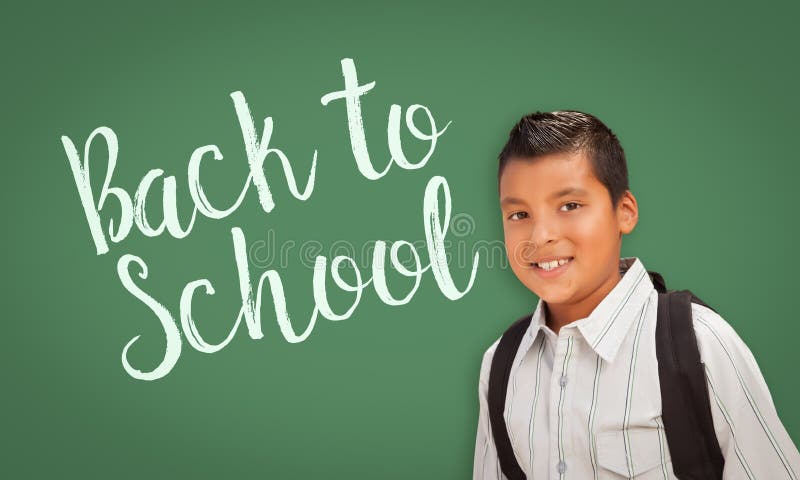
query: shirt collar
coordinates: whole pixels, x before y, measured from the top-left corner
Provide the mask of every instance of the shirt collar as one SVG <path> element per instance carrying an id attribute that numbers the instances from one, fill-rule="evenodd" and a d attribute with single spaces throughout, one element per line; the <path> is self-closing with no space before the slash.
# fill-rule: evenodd
<path id="1" fill-rule="evenodd" d="M 571 323 L 568 327 L 576 326 L 592 349 L 606 361 L 612 362 L 625 336 L 635 319 L 641 315 L 643 306 L 654 287 L 646 269 L 638 257 L 625 257 L 619 259 L 619 267 L 623 277 L 587 317 Z M 545 326 L 544 303 L 540 298 L 527 333 L 531 343 Z"/>

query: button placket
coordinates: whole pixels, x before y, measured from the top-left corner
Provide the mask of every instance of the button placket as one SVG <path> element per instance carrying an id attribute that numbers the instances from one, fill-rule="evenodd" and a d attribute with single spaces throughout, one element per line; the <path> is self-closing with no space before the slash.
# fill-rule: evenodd
<path id="1" fill-rule="evenodd" d="M 565 420 L 567 416 L 568 404 L 566 400 L 566 394 L 567 374 L 574 349 L 574 338 L 571 332 L 564 331 L 563 335 L 559 333 L 554 364 L 553 381 L 551 385 L 551 398 L 553 402 L 551 410 L 555 414 L 551 416 L 551 430 L 556 448 L 551 449 L 553 462 L 559 479 L 563 479 L 566 468 L 567 445 L 565 444 L 566 432 Z"/>

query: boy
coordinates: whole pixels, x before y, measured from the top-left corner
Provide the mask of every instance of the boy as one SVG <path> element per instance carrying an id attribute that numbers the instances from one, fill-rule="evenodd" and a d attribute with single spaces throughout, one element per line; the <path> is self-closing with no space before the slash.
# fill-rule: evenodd
<path id="1" fill-rule="evenodd" d="M 513 361 L 508 382 L 504 416 L 514 457 L 527 479 L 599 479 L 608 478 L 671 479 L 675 477 L 664 428 L 655 339 L 658 292 L 639 257 L 620 258 L 622 236 L 633 231 L 638 219 L 637 201 L 629 189 L 625 154 L 614 133 L 595 116 L 574 111 L 527 114 L 512 130 L 499 158 L 499 192 L 507 254 L 514 273 L 524 285 L 540 298 Z M 713 425 L 724 461 L 723 479 L 800 479 L 800 455 L 778 417 L 770 394 L 752 353 L 726 321 L 710 308 L 691 302 L 693 326 L 706 375 Z M 485 352 L 480 370 L 479 391 L 480 414 L 475 448 L 473 479 L 505 479 L 498 458 L 487 406 L 489 372 L 499 338 Z"/>

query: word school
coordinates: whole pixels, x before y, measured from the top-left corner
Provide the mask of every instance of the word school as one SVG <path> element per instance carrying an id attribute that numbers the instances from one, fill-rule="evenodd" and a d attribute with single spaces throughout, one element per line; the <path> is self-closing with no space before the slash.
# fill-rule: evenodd
<path id="1" fill-rule="evenodd" d="M 391 306 L 408 304 L 418 288 L 423 274 L 430 269 L 440 290 L 449 300 L 458 300 L 472 288 L 480 256 L 476 252 L 466 288 L 457 288 L 448 267 L 444 242 L 452 210 L 449 186 L 445 177 L 435 176 L 428 181 L 423 198 L 423 217 L 428 260 L 424 267 L 420 254 L 411 243 L 403 240 L 393 242 L 375 241 L 371 275 L 365 279 L 352 258 L 337 255 L 330 262 L 323 256 L 316 257 L 312 281 L 314 307 L 305 330 L 297 335 L 290 319 L 280 275 L 275 269 L 263 272 L 254 290 L 248 266 L 244 233 L 236 226 L 231 231 L 242 305 L 229 333 L 222 342 L 214 344 L 206 342 L 197 328 L 192 311 L 192 301 L 195 291 L 202 288 L 206 295 L 215 295 L 214 287 L 208 279 L 197 279 L 186 284 L 180 296 L 178 324 L 173 313 L 135 282 L 131 270 L 142 280 L 148 279 L 148 266 L 141 258 L 131 253 L 122 254 L 117 263 L 117 273 L 124 288 L 151 310 L 161 324 L 166 338 L 164 357 L 154 369 L 145 372 L 135 367 L 128 361 L 128 351 L 141 335 L 134 336 L 123 348 L 121 358 L 124 370 L 135 379 L 156 380 L 168 374 L 178 362 L 184 338 L 195 350 L 212 354 L 229 344 L 243 320 L 251 339 L 263 338 L 261 312 L 262 294 L 266 282 L 269 286 L 277 323 L 284 338 L 291 343 L 303 342 L 314 328 L 319 313 L 328 320 L 338 321 L 350 318 L 369 284 L 383 303 Z M 258 135 L 249 107 L 242 92 L 233 92 L 231 96 L 244 140 L 249 172 L 241 192 L 232 205 L 221 210 L 210 203 L 200 180 L 202 159 L 210 154 L 214 160 L 221 161 L 224 155 L 216 145 L 197 147 L 189 158 L 187 175 L 193 210 L 184 227 L 178 216 L 175 176 L 165 176 L 162 169 L 151 169 L 142 179 L 132 198 L 128 192 L 112 184 L 119 148 L 116 134 L 108 127 L 98 127 L 86 139 L 82 159 L 74 142 L 66 135 L 61 137 L 97 256 L 110 252 L 109 241 L 120 244 L 135 226 L 144 236 L 155 237 L 166 232 L 178 239 L 188 237 L 199 214 L 210 219 L 222 219 L 233 213 L 241 204 L 251 184 L 256 190 L 261 207 L 267 214 L 275 208 L 270 186 L 264 170 L 264 162 L 271 153 L 281 162 L 288 189 L 295 198 L 305 202 L 313 192 L 318 153 L 315 149 L 305 185 L 301 190 L 288 157 L 279 148 L 269 146 L 274 125 L 271 117 L 265 117 L 263 131 Z M 345 102 L 351 149 L 360 175 L 370 180 L 378 180 L 387 174 L 393 164 L 407 170 L 423 168 L 435 151 L 437 140 L 451 123 L 439 130 L 429 109 L 423 105 L 410 105 L 405 112 L 406 129 L 415 139 L 428 142 L 428 150 L 420 160 L 411 161 L 404 154 L 400 137 L 402 109 L 398 104 L 390 106 L 387 129 L 387 140 L 391 158 L 382 170 L 376 169 L 368 152 L 361 111 L 361 97 L 375 87 L 375 81 L 359 86 L 353 59 L 346 58 L 341 61 L 345 89 L 321 96 L 323 107 L 342 98 Z M 99 136 L 104 140 L 107 152 L 105 178 L 96 201 L 90 182 L 89 156 L 93 142 Z M 335 313 L 329 303 L 325 285 L 328 273 L 338 289 L 354 295 L 351 306 L 343 313 Z M 162 218 L 158 226 L 153 226 L 146 209 L 149 190 L 160 177 L 162 182 Z M 390 266 L 402 276 L 413 279 L 413 287 L 399 299 L 391 293 L 386 279 L 387 247 Z M 109 218 L 107 230 L 103 230 L 101 214 L 109 198 L 115 199 L 120 206 L 118 219 Z M 355 272 L 355 282 L 349 284 L 339 273 L 343 264 L 349 264 Z M 428 128 L 423 132 L 414 121 L 414 114 L 420 110 L 426 114 Z M 398 259 L 402 248 L 407 248 L 416 266 L 409 268 Z M 444 199 L 443 205 L 438 204 L 440 193 Z"/>

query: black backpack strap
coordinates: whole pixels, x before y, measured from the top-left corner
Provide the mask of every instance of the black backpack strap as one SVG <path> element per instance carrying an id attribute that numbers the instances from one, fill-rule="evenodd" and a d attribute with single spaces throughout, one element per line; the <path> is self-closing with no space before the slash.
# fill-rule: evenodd
<path id="1" fill-rule="evenodd" d="M 488 389 L 488 412 L 498 458 L 503 473 L 510 480 L 525 480 L 526 476 L 514 456 L 504 417 L 504 412 L 511 367 L 523 337 L 529 326 L 532 319 L 532 313 L 519 319 L 506 330 L 499 342 L 493 356 L 490 371 Z"/>
<path id="2" fill-rule="evenodd" d="M 722 479 L 724 461 L 714 429 L 704 366 L 701 359 L 694 330 L 691 306 L 692 301 L 710 308 L 688 290 L 667 291 L 662 280 L 658 296 L 658 316 L 656 330 L 656 349 L 662 400 L 662 417 L 675 475 L 681 479 L 693 480 Z"/>

